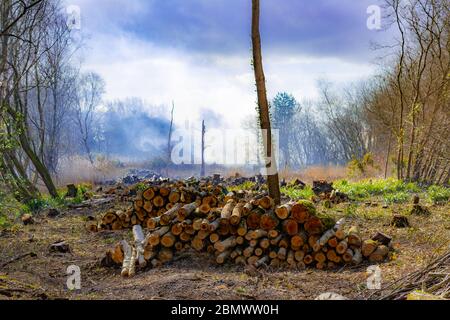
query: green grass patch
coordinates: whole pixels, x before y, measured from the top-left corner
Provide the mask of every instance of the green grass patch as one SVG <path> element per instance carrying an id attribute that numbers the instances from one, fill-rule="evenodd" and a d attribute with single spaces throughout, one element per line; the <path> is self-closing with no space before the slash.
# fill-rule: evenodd
<path id="1" fill-rule="evenodd" d="M 143 182 L 138 182 L 140 183 L 137 183 L 135 187 L 136 191 L 143 191 L 148 190 L 146 189 L 150 186 L 148 184 Z"/>
<path id="2" fill-rule="evenodd" d="M 411 197 L 411 194 L 404 191 L 398 191 L 400 192 L 390 193 L 386 193 L 383 197 L 384 201 L 389 204 L 396 203 L 404 203 L 409 201 Z"/>
<path id="3" fill-rule="evenodd" d="M 302 189 L 295 187 L 290 186 L 292 187 L 286 186 L 288 187 L 282 187 L 280 191 L 289 197 L 294 200 L 299 200 L 304 199 L 309 200 L 314 194 L 314 193 L 311 186 L 307 186 L 303 189 Z"/>
<path id="4" fill-rule="evenodd" d="M 416 184 L 411 182 L 407 183 L 396 179 L 391 178 L 387 179 L 367 179 L 356 182 L 350 182 L 346 180 L 339 180 L 333 183 L 334 188 L 349 195 L 350 198 L 354 200 L 365 200 L 374 196 L 382 196 L 385 201 L 391 203 L 402 203 L 408 201 L 411 195 L 415 193 L 419 193 L 424 190 Z"/>
<path id="5" fill-rule="evenodd" d="M 371 196 L 384 195 L 389 193 L 404 192 L 413 193 L 417 193 L 422 190 L 417 184 L 413 183 L 406 183 L 400 180 L 390 178 L 388 179 L 367 179 L 356 182 L 350 182 L 346 180 L 339 180 L 333 183 L 334 188 L 340 191 L 356 197 L 362 197 L 366 198 Z"/>
<path id="6" fill-rule="evenodd" d="M 352 200 L 363 201 L 372 197 L 381 196 L 386 203 L 404 203 L 410 201 L 412 194 L 423 194 L 424 198 L 435 204 L 444 204 L 448 202 L 450 198 L 450 188 L 442 186 L 433 185 L 427 188 L 423 188 L 412 182 L 406 182 L 396 179 L 390 178 L 388 179 L 367 179 L 356 182 L 350 182 L 346 180 L 339 180 L 333 183 L 334 188 L 349 195 Z"/>
<path id="7" fill-rule="evenodd" d="M 392 212 L 390 210 L 386 210 L 378 207 L 374 208 L 360 206 L 354 203 L 351 203 L 346 205 L 343 209 L 343 216 L 347 218 L 359 218 L 369 220 L 383 220 L 392 215 Z"/>
<path id="8" fill-rule="evenodd" d="M 247 181 L 243 183 L 243 184 L 235 186 L 231 186 L 227 188 L 229 190 L 227 191 L 233 192 L 241 190 L 251 190 L 255 187 L 256 183 L 251 181 Z"/>
<path id="9" fill-rule="evenodd" d="M 355 204 L 351 203 L 344 207 L 344 216 L 350 218 L 357 217 L 358 213 L 358 206 Z"/>
<path id="10" fill-rule="evenodd" d="M 443 204 L 449 201 L 450 197 L 450 188 L 448 188 L 441 186 L 434 185 L 429 187 L 427 192 L 429 200 L 433 203 L 438 204 Z"/>
<path id="11" fill-rule="evenodd" d="M 27 211 L 32 212 L 36 212 L 50 208 L 61 209 L 66 207 L 71 204 L 81 204 L 84 200 L 84 195 L 89 192 L 92 187 L 86 184 L 82 184 L 77 186 L 77 196 L 73 198 L 65 198 L 66 192 L 65 190 L 58 190 L 58 197 L 54 198 L 49 195 L 43 195 L 39 198 L 34 199 L 25 204 Z"/>

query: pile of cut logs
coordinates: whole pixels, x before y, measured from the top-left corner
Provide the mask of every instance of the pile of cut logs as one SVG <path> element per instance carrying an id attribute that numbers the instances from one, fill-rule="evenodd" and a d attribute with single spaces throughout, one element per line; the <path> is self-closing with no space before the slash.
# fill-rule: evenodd
<path id="1" fill-rule="evenodd" d="M 331 269 L 344 264 L 359 264 L 365 258 L 373 262 L 381 262 L 388 256 L 390 239 L 387 237 L 362 241 L 356 226 L 344 231 L 344 218 L 332 224 L 328 231 L 326 222 L 317 216 L 314 205 L 308 201 L 290 202 L 277 207 L 269 196 L 260 196 L 250 200 L 246 200 L 233 193 L 223 195 L 221 187 L 205 185 L 189 188 L 179 185 L 150 187 L 139 193 L 131 209 L 126 212 L 107 212 L 103 218 L 100 227 L 115 230 L 133 225 L 134 242 L 132 246 L 124 240 L 108 251 L 104 260 L 105 265 L 122 265 L 122 276 L 132 276 L 136 271 L 136 264 L 141 268 L 148 266 L 157 267 L 172 260 L 176 254 L 188 250 L 203 251 L 214 255 L 217 263 L 222 264 L 228 261 L 238 264 L 248 264 L 256 267 L 267 266 L 279 268 L 303 269 L 308 266 L 324 269 Z M 144 229 L 148 229 L 148 234 L 144 236 Z"/>
<path id="2" fill-rule="evenodd" d="M 172 212 L 176 211 L 181 205 L 195 203 L 197 210 L 206 214 L 214 207 L 218 207 L 223 196 L 223 187 L 220 185 L 214 185 L 207 183 L 200 183 L 193 185 L 187 184 L 183 182 L 174 182 L 174 183 L 150 186 L 144 190 L 137 191 L 137 195 L 133 202 L 133 206 L 124 211 L 109 210 L 103 217 L 100 226 L 92 222 L 86 227 L 93 232 L 97 229 L 116 231 L 129 228 L 135 225 L 141 225 L 145 228 L 153 229 L 155 223 L 159 224 L 159 217 L 168 211 L 176 207 Z"/>

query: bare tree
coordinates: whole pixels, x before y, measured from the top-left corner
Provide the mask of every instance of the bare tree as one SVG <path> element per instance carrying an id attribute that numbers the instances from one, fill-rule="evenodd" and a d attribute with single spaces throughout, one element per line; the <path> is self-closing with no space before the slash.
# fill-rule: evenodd
<path id="1" fill-rule="evenodd" d="M 28 189 L 28 194 L 24 193 L 25 197 L 34 196 L 29 179 L 29 167 L 31 164 L 47 188 L 51 196 L 58 197 L 57 191 L 51 176 L 36 147 L 33 134 L 30 125 L 31 117 L 30 94 L 35 86 L 30 75 L 31 71 L 49 48 L 39 46 L 49 27 L 59 16 L 57 4 L 50 4 L 46 1 L 33 2 L 22 1 L 12 3 L 8 0 L 1 3 L 1 28 L 2 32 L 0 69 L 2 75 L 0 100 L 1 104 L 2 136 L 3 144 L 7 149 L 4 155 L 9 154 L 9 160 L 4 157 L 3 163 L 7 165 L 10 176 L 17 178 L 19 174 L 21 179 L 15 179 L 15 184 L 19 190 Z M 14 15 L 21 10 L 18 16 Z M 20 183 L 25 187 L 19 187 Z"/>
<path id="2" fill-rule="evenodd" d="M 95 162 L 91 151 L 91 145 L 92 145 L 95 133 L 95 128 L 94 124 L 96 120 L 97 110 L 101 103 L 105 85 L 103 79 L 98 74 L 92 73 L 88 73 L 83 75 L 82 75 L 79 81 L 78 92 L 75 107 L 75 119 L 80 135 L 81 142 L 88 158 L 92 165 Z"/>
<path id="3" fill-rule="evenodd" d="M 0 32 L 0 36 L 10 37 L 8 36 L 16 37 L 16 35 L 8 33 L 20 20 L 24 18 L 31 9 L 39 4 L 45 0 L 33 0 L 28 2 L 24 1 L 17 1 L 17 5 L 18 5 L 22 8 L 14 8 L 14 11 L 19 13 L 18 15 L 13 17 L 12 21 L 9 21 L 9 22 L 2 25 L 2 28 Z M 11 1 L 9 0 L 5 0 L 4 2 L 5 4 L 6 9 L 7 8 L 11 5 Z"/>
<path id="4" fill-rule="evenodd" d="M 450 17 L 448 0 L 415 0 L 404 2 L 397 0 L 386 0 L 387 8 L 391 11 L 391 16 L 400 36 L 400 40 L 393 46 L 396 59 L 392 71 L 387 71 L 386 78 L 395 80 L 386 82 L 382 90 L 386 92 L 390 91 L 389 87 L 393 86 L 397 93 L 397 97 L 391 100 L 391 104 L 399 107 L 389 115 L 397 121 L 397 128 L 390 130 L 397 135 L 397 178 L 402 179 L 431 182 L 443 181 L 446 172 L 449 158 L 447 138 L 449 134 L 448 125 L 449 121 L 448 80 L 450 61 L 448 48 L 449 44 L 449 31 L 448 22 Z M 373 114 L 381 118 L 383 113 L 382 107 L 378 107 L 378 112 Z M 383 95 L 378 94 L 377 100 L 382 99 Z"/>
<path id="5" fill-rule="evenodd" d="M 169 174 L 169 170 L 171 159 L 172 146 L 171 145 L 172 140 L 173 128 L 174 115 L 175 105 L 174 101 L 172 101 L 171 119 L 170 122 L 169 132 L 168 136 L 167 149 L 166 175 L 168 176 Z"/>
<path id="6" fill-rule="evenodd" d="M 367 127 L 362 111 L 364 110 L 363 103 L 359 96 L 363 88 L 354 86 L 345 89 L 343 94 L 336 94 L 332 89 L 332 85 L 324 80 L 319 83 L 319 90 L 321 94 L 321 102 L 320 100 L 321 109 L 326 119 L 325 125 L 329 132 L 329 136 L 336 140 L 340 147 L 341 156 L 337 157 L 342 159 L 346 162 L 354 158 L 362 158 L 369 150 L 369 144 Z"/>

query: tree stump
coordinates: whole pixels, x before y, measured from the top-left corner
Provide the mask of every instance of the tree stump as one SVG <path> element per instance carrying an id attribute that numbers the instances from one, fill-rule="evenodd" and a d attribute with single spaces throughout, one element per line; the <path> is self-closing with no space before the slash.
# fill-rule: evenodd
<path id="1" fill-rule="evenodd" d="M 33 224 L 34 222 L 34 221 L 33 217 L 29 214 L 24 214 L 26 215 L 23 215 L 21 219 L 23 224 L 26 225 Z"/>
<path id="2" fill-rule="evenodd" d="M 334 189 L 332 185 L 332 183 L 327 183 L 329 182 L 322 180 L 318 180 L 320 181 L 313 181 L 313 190 L 316 195 L 325 194 L 331 194 L 331 193 Z"/>
<path id="3" fill-rule="evenodd" d="M 371 239 L 371 240 L 376 241 L 381 244 L 387 246 L 389 246 L 390 242 L 391 242 L 392 238 L 388 236 L 387 235 L 380 232 L 377 232 Z"/>
<path id="4" fill-rule="evenodd" d="M 64 241 L 59 241 L 61 242 L 57 242 L 50 245 L 50 251 L 55 252 L 65 253 L 70 252 L 70 248 L 68 244 Z"/>
<path id="5" fill-rule="evenodd" d="M 411 215 L 428 216 L 432 213 L 430 211 L 429 209 L 418 204 L 414 204 L 413 207 L 410 212 Z"/>
<path id="6" fill-rule="evenodd" d="M 294 180 L 290 182 L 290 185 L 295 187 L 299 189 L 304 189 L 306 186 L 306 184 L 300 180 L 296 178 L 295 180 L 294 178 Z"/>
<path id="7" fill-rule="evenodd" d="M 397 228 L 405 228 L 410 226 L 409 223 L 409 222 L 406 216 L 398 215 L 394 215 L 390 225 Z"/>
<path id="8" fill-rule="evenodd" d="M 65 197 L 68 198 L 75 198 L 77 196 L 78 192 L 78 191 L 77 187 L 73 184 L 69 184 L 68 186 L 67 184 L 67 192 Z"/>
<path id="9" fill-rule="evenodd" d="M 47 217 L 52 218 L 54 218 L 60 215 L 60 211 L 56 209 L 52 208 L 48 210 Z"/>

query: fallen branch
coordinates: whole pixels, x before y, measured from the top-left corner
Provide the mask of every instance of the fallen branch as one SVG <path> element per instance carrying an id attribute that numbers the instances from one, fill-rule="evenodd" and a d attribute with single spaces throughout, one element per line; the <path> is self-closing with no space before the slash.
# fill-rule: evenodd
<path id="1" fill-rule="evenodd" d="M 35 258 L 33 257 L 37 257 L 37 254 L 33 252 L 28 252 L 28 253 L 20 255 L 6 262 L 1 265 L 0 264 L 0 268 L 3 268 L 8 265 L 12 263 L 22 259 L 29 256 Z"/>
<path id="2" fill-rule="evenodd" d="M 374 298 L 378 300 L 402 300 L 406 299 L 408 294 L 415 290 L 419 290 L 438 296 L 445 298 L 448 298 L 450 294 L 450 285 L 449 281 L 450 275 L 450 250 L 443 255 L 430 262 L 427 266 L 389 284 L 383 289 L 377 291 L 370 295 L 368 299 Z"/>

